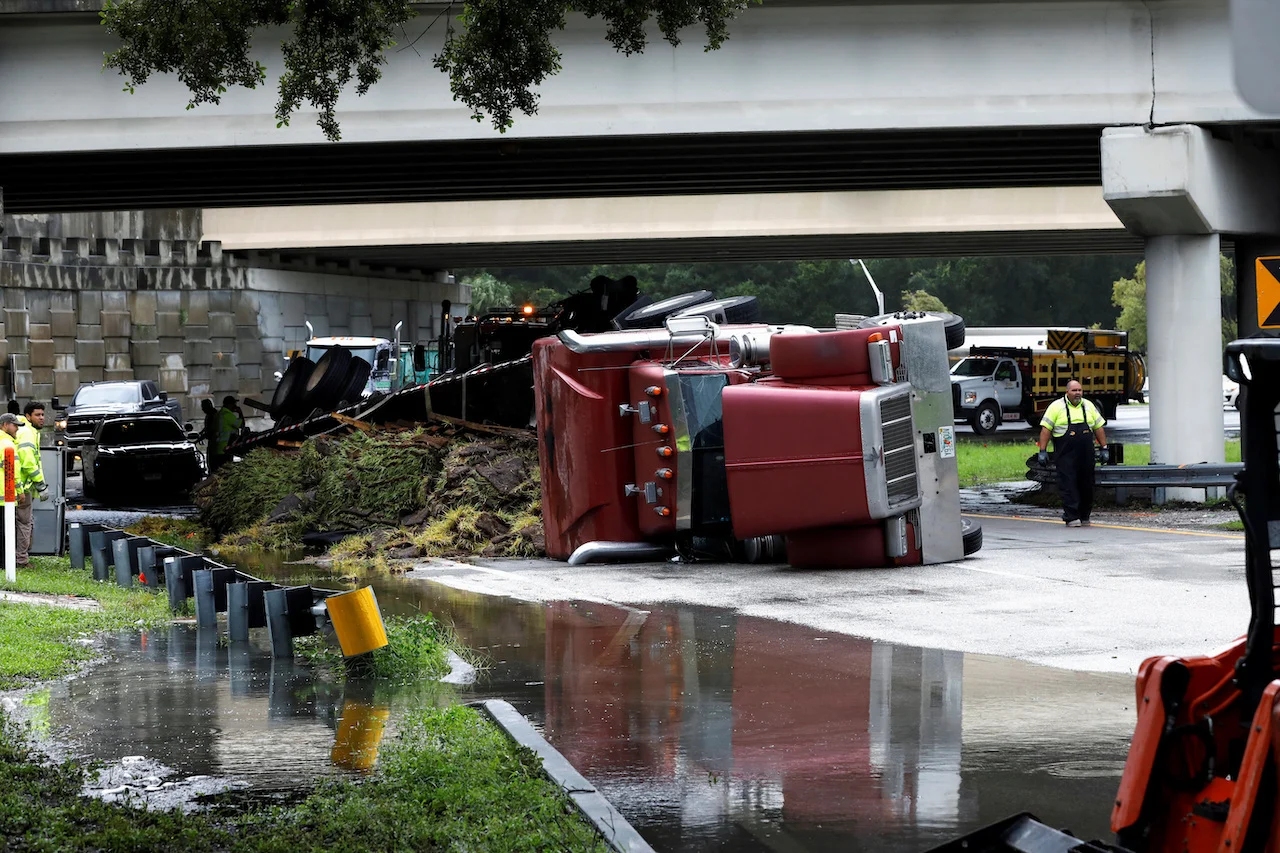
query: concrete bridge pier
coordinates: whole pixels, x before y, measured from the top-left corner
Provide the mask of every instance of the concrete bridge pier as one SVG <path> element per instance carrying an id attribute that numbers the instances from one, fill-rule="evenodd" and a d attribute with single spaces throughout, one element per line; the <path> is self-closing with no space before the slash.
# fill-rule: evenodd
<path id="1" fill-rule="evenodd" d="M 1278 174 L 1273 162 L 1247 143 L 1218 140 L 1200 126 L 1179 125 L 1166 127 L 1126 127 L 1105 129 L 1101 146 L 1104 197 L 1127 229 L 1145 237 L 1148 353 L 1151 399 L 1151 459 L 1153 463 L 1174 464 L 1224 461 L 1224 434 L 1221 399 L 1221 334 L 1220 235 L 1280 235 L 1280 194 L 1276 193 Z M 1165 499 L 1203 500 L 1203 489 L 1167 489 Z"/>

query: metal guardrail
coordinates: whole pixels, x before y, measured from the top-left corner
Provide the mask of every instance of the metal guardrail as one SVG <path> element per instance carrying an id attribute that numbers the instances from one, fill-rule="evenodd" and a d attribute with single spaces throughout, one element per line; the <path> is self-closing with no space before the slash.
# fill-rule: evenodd
<path id="1" fill-rule="evenodd" d="M 1095 468 L 1094 486 L 1107 487 L 1157 488 L 1164 487 L 1209 488 L 1232 486 L 1236 481 L 1236 475 L 1243 470 L 1243 463 L 1197 463 L 1184 465 L 1106 465 Z M 1027 479 L 1043 483 L 1056 484 L 1056 471 L 1051 465 L 1046 467 L 1034 466 L 1027 471 Z"/>
<path id="2" fill-rule="evenodd" d="M 352 593 L 305 586 L 285 586 L 260 579 L 205 556 L 99 524 L 72 523 L 68 526 L 67 535 L 72 569 L 91 567 L 95 581 L 113 581 L 125 589 L 137 583 L 159 592 L 162 587 L 167 593 L 171 611 L 182 611 L 187 600 L 194 599 L 197 626 L 202 629 L 218 627 L 218 613 L 226 613 L 229 638 L 233 642 L 249 640 L 249 628 L 266 627 L 274 658 L 290 658 L 293 654 L 293 638 L 316 634 L 326 623 L 333 624 L 345 651 L 351 636 L 365 643 L 362 652 L 386 643 L 384 631 L 380 643 L 370 645 L 359 619 L 376 620 L 379 633 L 382 629 L 376 601 L 369 589 L 370 613 L 352 615 L 346 607 L 342 626 L 332 619 L 327 602 L 346 598 Z"/>

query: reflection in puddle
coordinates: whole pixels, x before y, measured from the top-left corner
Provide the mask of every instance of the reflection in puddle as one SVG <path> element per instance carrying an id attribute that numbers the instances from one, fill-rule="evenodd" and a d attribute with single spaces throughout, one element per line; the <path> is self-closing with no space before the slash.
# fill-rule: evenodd
<path id="1" fill-rule="evenodd" d="M 1024 809 L 1084 836 L 1103 836 L 1132 724 L 1132 681 L 1124 676 L 1066 672 L 995 658 L 878 643 L 716 610 L 666 605 L 647 612 L 595 603 L 530 604 L 393 578 L 376 586 L 386 613 L 432 612 L 454 627 L 463 642 L 490 655 L 490 671 L 475 685 L 392 690 L 364 683 L 319 681 L 307 666 L 270 660 L 266 646 L 228 647 L 185 626 L 154 634 L 113 636 L 116 659 L 82 678 L 55 686 L 49 698 L 49 723 L 96 759 L 143 755 L 186 774 L 208 774 L 250 782 L 256 789 L 293 788 L 301 780 L 366 773 L 405 709 L 426 703 L 500 697 L 512 702 L 659 850 L 917 850 Z"/>

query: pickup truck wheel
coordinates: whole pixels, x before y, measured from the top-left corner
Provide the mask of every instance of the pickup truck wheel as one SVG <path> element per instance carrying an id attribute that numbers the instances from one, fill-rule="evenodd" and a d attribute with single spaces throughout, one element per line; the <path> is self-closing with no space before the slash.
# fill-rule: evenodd
<path id="1" fill-rule="evenodd" d="M 1000 422 L 999 412 L 995 404 L 989 400 L 980 405 L 971 420 L 971 425 L 975 433 L 982 435 L 989 435 L 995 432 Z"/>
<path id="2" fill-rule="evenodd" d="M 983 541 L 982 530 L 980 523 L 966 518 L 962 520 L 962 534 L 963 552 L 966 557 L 981 549 Z"/>

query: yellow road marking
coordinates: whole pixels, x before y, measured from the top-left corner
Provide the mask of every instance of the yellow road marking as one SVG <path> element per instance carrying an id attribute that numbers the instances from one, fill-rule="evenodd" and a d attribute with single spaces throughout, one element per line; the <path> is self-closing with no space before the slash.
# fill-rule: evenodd
<path id="1" fill-rule="evenodd" d="M 1100 523 L 1091 523 L 1090 528 L 1101 528 L 1173 534 L 1217 538 L 1238 539 L 1244 539 L 1244 534 L 1218 533 L 1180 530 L 1167 528 L 1149 527 Z M 1027 522 L 1063 525 L 1061 519 L 1047 519 L 1030 517 L 987 514 L 961 513 L 966 517 L 1003 520 L 1009 519 Z"/>

